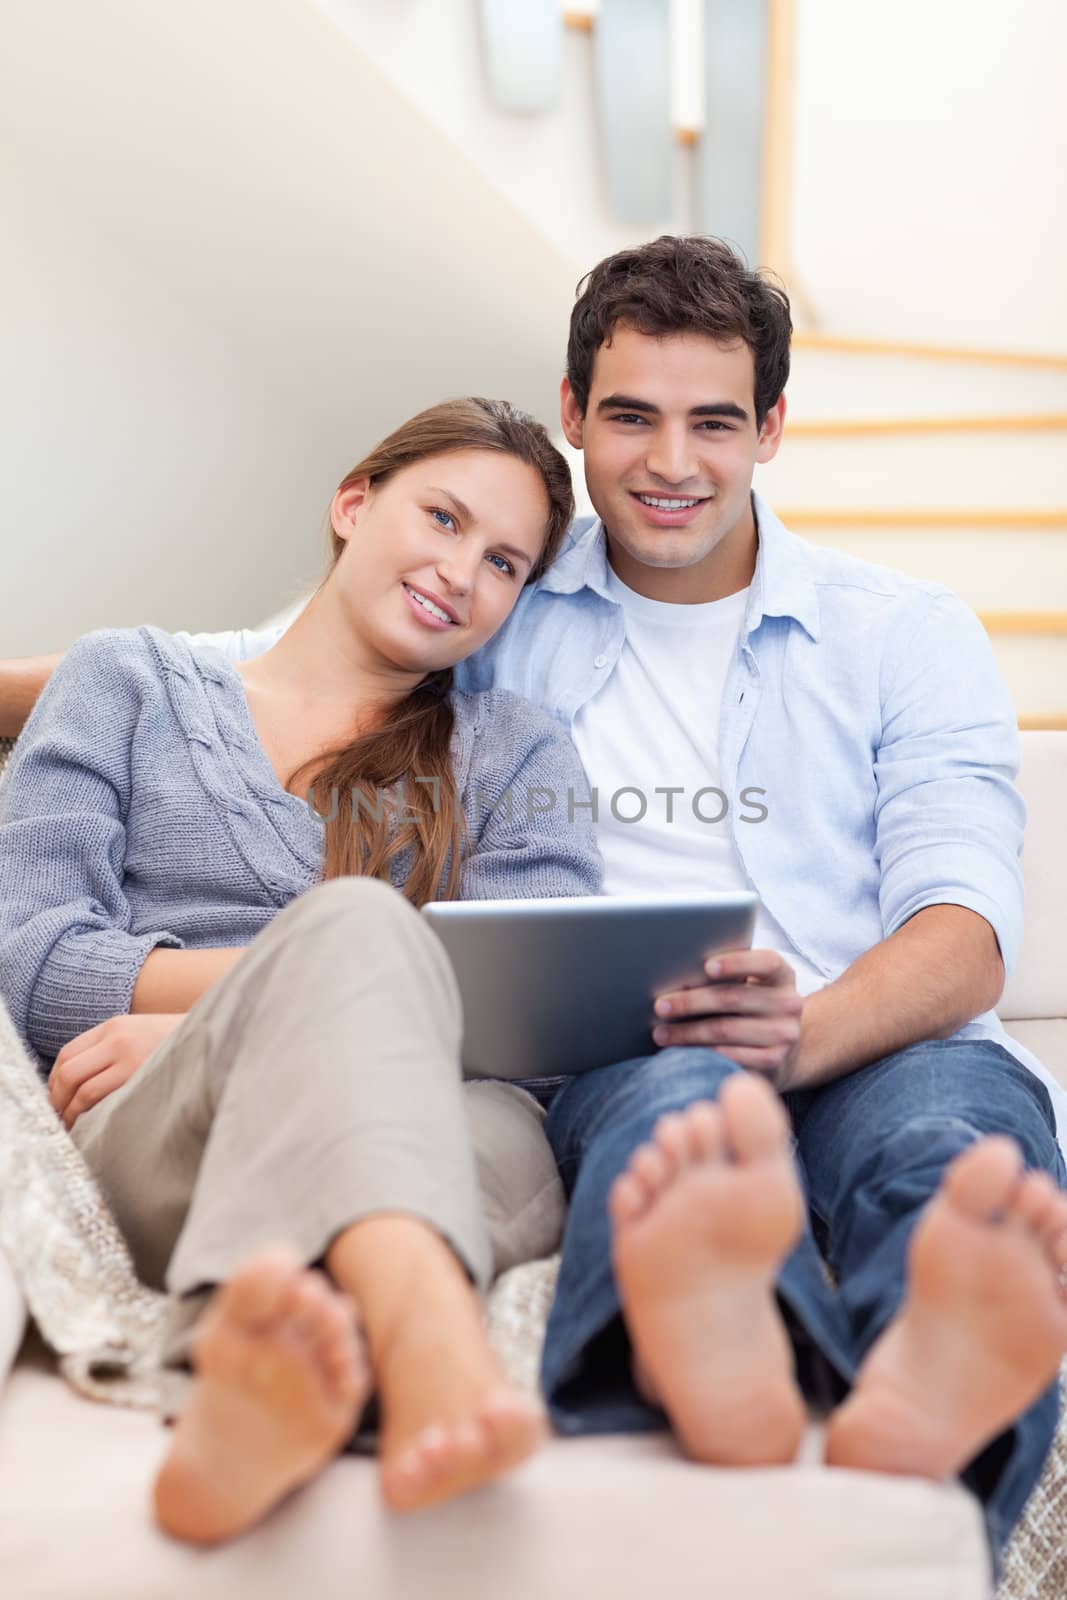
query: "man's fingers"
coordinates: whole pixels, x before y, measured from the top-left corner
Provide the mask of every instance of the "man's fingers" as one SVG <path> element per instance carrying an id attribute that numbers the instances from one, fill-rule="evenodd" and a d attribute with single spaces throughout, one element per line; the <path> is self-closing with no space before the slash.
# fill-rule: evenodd
<path id="1" fill-rule="evenodd" d="M 750 1040 L 743 1045 L 706 1036 L 710 1025 L 698 1022 L 676 1026 L 664 1031 L 671 1037 L 660 1039 L 660 1028 L 655 1029 L 656 1041 L 663 1048 L 682 1045 L 696 1045 L 715 1050 L 738 1065 L 768 1078 L 777 1087 L 787 1066 L 791 1043 L 779 1043 L 766 1047 L 754 1046 Z"/>
<path id="2" fill-rule="evenodd" d="M 750 1016 L 799 1016 L 803 1008 L 803 999 L 794 992 L 783 992 L 776 986 L 749 985 L 742 982 L 735 984 L 720 984 L 677 991 L 663 997 L 655 1003 L 656 1018 L 668 1018 L 731 1014 Z"/>
<path id="3" fill-rule="evenodd" d="M 705 970 L 719 981 L 730 980 L 743 984 L 749 975 L 758 979 L 761 984 L 772 985 L 791 985 L 795 983 L 795 971 L 777 951 L 762 949 L 729 951 L 711 958 L 705 964 Z"/>
<path id="4" fill-rule="evenodd" d="M 723 1017 L 705 1019 L 672 1025 L 657 1024 L 653 1034 L 658 1045 L 703 1045 L 718 1049 L 728 1047 L 762 1050 L 790 1049 L 799 1036 L 799 1025 L 791 1018 L 764 1019 Z"/>
<path id="5" fill-rule="evenodd" d="M 118 1065 L 113 1065 L 88 1078 L 78 1089 L 70 1101 L 63 1116 L 64 1124 L 69 1130 L 80 1115 L 91 1108 L 124 1083 L 129 1075 L 125 1067 Z"/>

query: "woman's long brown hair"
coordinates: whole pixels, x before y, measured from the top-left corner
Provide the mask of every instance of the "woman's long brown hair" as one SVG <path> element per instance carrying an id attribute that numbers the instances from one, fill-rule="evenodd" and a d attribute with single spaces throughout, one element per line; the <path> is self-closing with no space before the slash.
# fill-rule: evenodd
<path id="1" fill-rule="evenodd" d="M 313 770 L 309 801 L 326 822 L 320 881 L 349 874 L 392 880 L 394 867 L 403 876 L 402 891 L 417 907 L 436 898 L 457 897 L 468 836 L 449 757 L 454 717 L 449 697 L 454 672 L 449 668 L 433 673 L 347 745 L 312 757 L 291 774 L 286 789 Z M 377 487 L 401 470 L 429 457 L 469 449 L 501 451 L 531 465 L 541 477 L 550 507 L 544 547 L 526 582 L 535 581 L 554 559 L 575 509 L 569 467 L 541 424 L 505 402 L 470 397 L 443 402 L 418 414 L 388 436 L 345 476 L 340 490 L 364 478 Z M 332 572 L 346 544 L 331 527 Z"/>

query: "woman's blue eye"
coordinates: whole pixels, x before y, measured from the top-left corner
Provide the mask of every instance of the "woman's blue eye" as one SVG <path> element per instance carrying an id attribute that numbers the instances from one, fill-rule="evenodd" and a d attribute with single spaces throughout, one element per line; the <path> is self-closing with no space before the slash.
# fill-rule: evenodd
<path id="1" fill-rule="evenodd" d="M 491 561 L 500 562 L 502 567 L 497 570 L 503 570 L 510 575 L 514 575 L 515 569 L 512 563 L 506 558 L 492 553 L 488 556 Z"/>
<path id="2" fill-rule="evenodd" d="M 453 529 L 455 528 L 455 520 L 452 515 L 437 508 L 433 508 L 430 513 L 435 517 L 443 517 L 451 524 Z M 440 526 L 443 524 L 437 524 Z"/>

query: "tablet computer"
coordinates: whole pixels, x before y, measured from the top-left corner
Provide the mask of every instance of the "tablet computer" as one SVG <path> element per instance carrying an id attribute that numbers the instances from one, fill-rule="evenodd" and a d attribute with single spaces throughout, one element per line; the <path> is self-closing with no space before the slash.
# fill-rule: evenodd
<path id="1" fill-rule="evenodd" d="M 726 891 L 696 895 L 561 897 L 556 899 L 430 902 L 421 912 L 442 940 L 457 977 L 464 1011 L 463 1067 L 465 1076 L 513 1079 L 571 1075 L 656 1051 L 651 1035 L 654 999 L 670 991 L 709 983 L 702 964 L 715 953 L 751 947 L 759 901 L 755 891 Z"/>

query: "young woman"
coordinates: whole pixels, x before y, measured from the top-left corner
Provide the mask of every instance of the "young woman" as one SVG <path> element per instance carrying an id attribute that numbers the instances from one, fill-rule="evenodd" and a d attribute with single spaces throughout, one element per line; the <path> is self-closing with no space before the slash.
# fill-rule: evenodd
<path id="1" fill-rule="evenodd" d="M 179 1538 L 212 1543 L 242 1532 L 349 1441 L 373 1389 L 380 1414 L 382 1492 L 396 1509 L 430 1504 L 483 1482 L 528 1456 L 543 1432 L 540 1407 L 510 1387 L 487 1345 L 479 1296 L 502 1263 L 555 1246 L 560 1191 L 535 1098 L 509 1084 L 461 1084 L 459 996 L 443 949 L 413 908 L 433 898 L 585 894 L 599 889 L 599 863 L 587 811 L 527 805 L 527 792 L 586 787 L 574 748 L 556 722 L 504 691 L 471 696 L 451 690 L 451 667 L 488 640 L 555 553 L 573 511 L 568 467 L 539 425 L 504 404 L 471 398 L 434 407 L 399 428 L 347 475 L 331 502 L 332 567 L 310 603 L 273 649 L 239 668 L 154 627 L 91 632 L 65 655 L 32 712 L 0 791 L 0 994 L 49 1081 L 49 1094 L 108 1197 L 143 1280 L 169 1289 L 174 1310 L 165 1360 L 191 1358 L 196 1375 L 154 1490 L 157 1520 Z"/>

